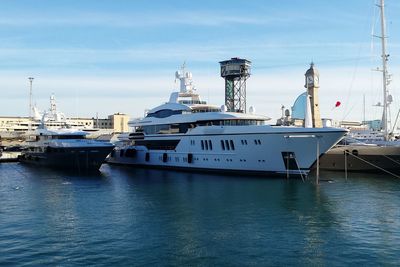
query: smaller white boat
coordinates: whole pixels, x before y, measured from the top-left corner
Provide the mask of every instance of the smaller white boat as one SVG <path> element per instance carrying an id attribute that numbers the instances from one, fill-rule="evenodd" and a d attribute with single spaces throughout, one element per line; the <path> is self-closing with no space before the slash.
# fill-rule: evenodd
<path id="1" fill-rule="evenodd" d="M 65 128 L 50 130 L 43 128 L 28 133 L 28 138 L 26 142 L 20 158 L 20 161 L 24 163 L 29 163 L 41 166 L 60 168 L 75 171 L 94 170 L 98 170 L 107 156 L 115 146 L 108 142 L 104 142 L 86 139 L 87 133 L 80 130 Z"/>

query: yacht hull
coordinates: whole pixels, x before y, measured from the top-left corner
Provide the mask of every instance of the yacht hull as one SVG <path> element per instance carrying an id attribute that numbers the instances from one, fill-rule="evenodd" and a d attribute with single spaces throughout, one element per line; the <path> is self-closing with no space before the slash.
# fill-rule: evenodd
<path id="1" fill-rule="evenodd" d="M 135 145 L 116 148 L 107 159 L 107 163 L 114 164 L 192 170 L 199 170 L 240 173 L 288 175 L 307 175 L 311 167 L 318 158 L 341 139 L 346 131 L 331 128 L 326 130 L 292 128 L 287 133 L 279 129 L 263 132 L 242 133 L 236 132 L 220 132 L 209 129 L 205 132 L 180 136 L 179 142 L 176 147 L 167 149 L 150 149 L 145 145 Z M 163 140 L 171 142 L 176 136 L 166 136 L 156 136 L 158 144 Z M 151 142 L 153 137 L 147 135 L 146 142 Z"/>

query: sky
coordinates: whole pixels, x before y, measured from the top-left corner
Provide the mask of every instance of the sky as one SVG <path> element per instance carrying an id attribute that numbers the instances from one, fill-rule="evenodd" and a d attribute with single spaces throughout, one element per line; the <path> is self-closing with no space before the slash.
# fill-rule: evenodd
<path id="1" fill-rule="evenodd" d="M 375 0 L 335 0 L 329 1 L 301 0 L 274 1 L 270 0 L 230 1 L 92 0 L 1 0 L 0 13 L 0 116 L 27 116 L 29 112 L 29 77 L 33 77 L 33 102 L 41 109 L 49 109 L 49 96 L 54 93 L 60 110 L 70 117 L 103 117 L 118 112 L 125 113 L 133 117 L 141 117 L 146 110 L 168 101 L 170 93 L 178 89 L 174 74 L 184 62 L 193 75 L 194 83 L 203 100 L 219 105 L 224 104 L 224 81 L 220 76 L 218 62 L 235 57 L 246 58 L 252 62 L 252 74 L 247 83 L 247 106 L 254 106 L 257 113 L 276 119 L 281 116 L 281 105 L 290 108 L 298 95 L 304 92 L 304 74 L 312 61 L 320 74 L 319 98 L 322 118 L 347 120 L 379 119 L 383 110 L 373 105 L 381 101 L 382 96 L 381 73 L 372 70 L 381 66 L 380 49 L 380 39 L 371 36 L 380 35 L 379 12 Z M 393 75 L 389 88 L 394 100 L 390 108 L 393 118 L 400 106 L 400 0 L 385 0 L 389 61 L 389 72 Z M 341 106 L 334 108 L 336 101 L 341 101 Z"/>

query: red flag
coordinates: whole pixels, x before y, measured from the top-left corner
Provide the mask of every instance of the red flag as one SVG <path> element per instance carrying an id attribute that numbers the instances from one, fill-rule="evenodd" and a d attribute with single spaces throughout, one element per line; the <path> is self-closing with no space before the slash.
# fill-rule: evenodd
<path id="1" fill-rule="evenodd" d="M 338 100 L 335 105 L 335 107 L 339 107 L 341 104 L 340 100 L 339 102 Z"/>

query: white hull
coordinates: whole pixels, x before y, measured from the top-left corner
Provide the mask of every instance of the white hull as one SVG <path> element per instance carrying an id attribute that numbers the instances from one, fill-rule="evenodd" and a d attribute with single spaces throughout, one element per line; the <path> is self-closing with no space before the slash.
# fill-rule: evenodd
<path id="1" fill-rule="evenodd" d="M 107 160 L 108 163 L 130 165 L 153 166 L 171 168 L 183 168 L 239 172 L 274 173 L 284 175 L 289 174 L 294 175 L 307 174 L 318 157 L 322 155 L 340 140 L 346 131 L 338 129 L 330 128 L 321 129 L 285 127 L 274 127 L 266 126 L 246 127 L 247 133 L 239 133 L 244 130 L 242 126 L 216 127 L 198 127 L 189 133 L 181 135 L 166 135 L 146 136 L 146 140 L 150 142 L 180 139 L 178 145 L 173 149 L 150 149 L 145 145 L 136 145 L 117 148 Z M 228 150 L 225 142 L 229 143 L 229 150 Z M 224 148 L 220 142 L 224 141 Z M 126 150 L 130 150 L 127 155 Z"/>

